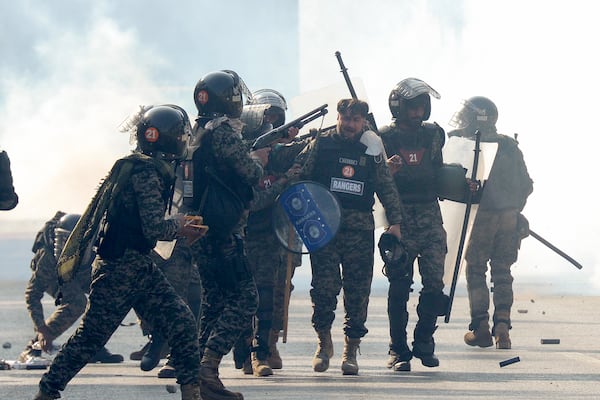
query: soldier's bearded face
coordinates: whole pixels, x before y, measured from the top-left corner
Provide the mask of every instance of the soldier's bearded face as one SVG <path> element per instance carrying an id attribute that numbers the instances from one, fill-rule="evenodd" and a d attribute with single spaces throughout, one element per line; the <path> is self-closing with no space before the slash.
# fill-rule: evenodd
<path id="1" fill-rule="evenodd" d="M 352 114 L 349 112 L 342 114 L 338 113 L 337 125 L 339 133 L 346 138 L 353 139 L 357 137 L 363 130 L 365 123 L 365 118 L 358 114 Z"/>

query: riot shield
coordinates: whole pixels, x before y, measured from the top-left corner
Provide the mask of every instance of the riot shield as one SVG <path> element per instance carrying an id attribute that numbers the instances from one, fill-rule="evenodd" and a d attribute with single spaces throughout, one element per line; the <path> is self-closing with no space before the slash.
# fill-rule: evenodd
<path id="1" fill-rule="evenodd" d="M 442 214 L 443 222 L 447 235 L 447 243 L 448 251 L 445 262 L 444 284 L 449 287 L 452 281 L 457 257 L 465 214 L 466 204 L 454 201 L 448 199 L 439 202 Z M 443 155 L 444 163 L 449 164 L 458 164 L 465 168 L 465 177 L 470 177 L 473 166 L 475 140 L 461 137 L 453 136 L 448 139 L 443 149 Z M 477 180 L 483 183 L 489 175 L 497 150 L 497 143 L 488 143 L 482 142 L 480 145 L 480 150 L 477 169 Z M 473 222 L 477 213 L 477 204 L 472 204 L 464 243 L 465 247 L 468 242 Z M 462 270 L 464 262 L 464 257 L 460 265 Z"/>
<path id="2" fill-rule="evenodd" d="M 308 181 L 301 181 L 289 187 L 278 197 L 273 212 L 273 229 L 278 239 L 287 250 L 299 254 L 307 254 L 319 250 L 329 243 L 335 236 L 339 228 L 341 220 L 341 209 L 335 196 L 324 186 L 316 182 Z"/>

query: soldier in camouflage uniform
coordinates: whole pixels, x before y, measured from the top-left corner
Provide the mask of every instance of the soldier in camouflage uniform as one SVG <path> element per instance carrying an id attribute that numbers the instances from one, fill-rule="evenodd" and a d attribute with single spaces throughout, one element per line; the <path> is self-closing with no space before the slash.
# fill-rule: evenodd
<path id="1" fill-rule="evenodd" d="M 272 215 L 276 197 L 283 191 L 287 182 L 285 172 L 292 166 L 295 156 L 303 149 L 307 142 L 288 143 L 299 133 L 298 127 L 290 127 L 286 138 L 279 139 L 271 145 L 272 149 L 264 176 L 254 188 L 254 197 L 251 204 L 247 223 L 245 240 L 249 263 L 256 283 L 259 296 L 258 310 L 254 318 L 254 333 L 251 329 L 240 337 L 234 348 L 235 367 L 243 369 L 244 373 L 259 376 L 272 376 L 272 369 L 282 369 L 282 362 L 275 344 L 282 326 L 283 300 L 285 296 L 285 279 L 287 268 L 287 253 L 274 234 L 272 227 Z M 286 99 L 278 92 L 270 89 L 262 89 L 255 92 L 244 107 L 241 118 L 244 123 L 243 137 L 250 147 L 256 138 L 285 124 Z M 278 320 L 273 323 L 277 315 Z"/>
<path id="2" fill-rule="evenodd" d="M 243 106 L 242 94 L 250 95 L 240 77 L 234 71 L 214 71 L 201 78 L 195 87 L 194 96 L 198 114 L 194 131 L 199 144 L 193 155 L 193 196 L 196 213 L 202 215 L 209 228 L 207 235 L 192 245 L 193 255 L 199 268 L 203 291 L 200 327 L 200 347 L 203 354 L 200 367 L 200 375 L 202 382 L 202 396 L 204 400 L 225 399 L 244 399 L 241 393 L 227 390 L 219 378 L 218 369 L 223 356 L 231 351 L 234 344 L 243 332 L 250 328 L 250 323 L 257 309 L 258 297 L 255 283 L 246 258 L 243 234 L 243 229 L 246 224 L 249 203 L 252 198 L 252 187 L 258 183 L 268 159 L 269 148 L 249 152 L 241 134 L 242 124 L 240 118 Z M 205 208 L 202 199 L 210 179 L 206 170 L 210 170 L 242 200 L 245 208 L 241 215 L 231 215 L 238 222 L 231 228 L 224 228 L 223 221 L 230 218 L 226 215 L 214 215 L 210 208 Z"/>
<path id="3" fill-rule="evenodd" d="M 436 176 L 443 165 L 442 150 L 445 139 L 444 130 L 436 124 L 426 123 L 431 111 L 430 95 L 440 99 L 439 94 L 421 79 L 408 78 L 399 82 L 389 95 L 389 107 L 394 119 L 389 126 L 382 127 L 380 132 L 388 157 L 388 162 L 403 203 L 402 241 L 407 253 L 407 261 L 403 264 L 385 266 L 385 272 L 389 281 L 388 302 L 388 314 L 390 326 L 390 342 L 388 366 L 396 371 L 410 371 L 412 355 L 419 358 L 424 366 L 437 367 L 440 363 L 434 353 L 435 344 L 433 334 L 436 329 L 437 316 L 445 315 L 449 299 L 443 292 L 444 285 L 443 281 L 445 257 L 447 252 L 446 235 L 443 225 L 436 188 Z M 407 326 L 409 317 L 407 306 L 413 282 L 415 260 L 417 260 L 422 283 L 417 309 L 418 321 L 415 327 L 411 351 L 407 341 Z"/>
<path id="4" fill-rule="evenodd" d="M 184 299 L 198 321 L 201 304 L 201 286 L 199 272 L 193 259 L 191 249 L 184 240 L 177 240 L 169 257 L 165 259 L 155 251 L 151 251 L 151 257 L 178 294 Z M 169 349 L 165 338 L 161 337 L 155 333 L 146 321 L 140 320 L 143 335 L 149 335 L 150 341 L 138 351 L 132 353 L 129 358 L 140 360 L 140 368 L 145 371 L 152 370 L 159 362 L 161 358 L 168 357 L 167 363 L 157 373 L 158 378 L 176 378 L 176 372 L 171 359 L 168 355 Z M 184 203 L 183 189 L 184 175 L 184 168 L 178 166 L 172 208 L 171 212 L 185 213 L 191 211 Z"/>
<path id="5" fill-rule="evenodd" d="M 166 207 L 171 198 L 174 181 L 173 163 L 184 156 L 188 137 L 191 129 L 187 115 L 182 108 L 171 105 L 153 107 L 143 112 L 136 127 L 136 134 L 142 153 L 136 152 L 118 161 L 104 181 L 70 237 L 79 238 L 79 233 L 100 228 L 97 256 L 93 266 L 91 287 L 88 304 L 79 327 L 56 356 L 49 370 L 41 379 L 36 400 L 58 399 L 65 386 L 106 342 L 132 308 L 156 329 L 160 335 L 168 338 L 182 393 L 182 400 L 200 400 L 199 368 L 198 361 L 200 357 L 195 319 L 192 313 L 148 255 L 158 240 L 173 240 L 179 235 L 195 239 L 204 232 L 188 226 L 187 220 L 181 213 L 170 219 L 164 219 Z M 72 243 L 70 238 L 59 261 L 59 272 L 62 280 L 68 279 L 75 271 L 68 271 Z M 80 253 L 87 243 L 75 243 Z"/>
<path id="6" fill-rule="evenodd" d="M 492 336 L 498 349 L 511 349 L 511 342 L 509 332 L 511 325 L 510 315 L 513 299 L 511 267 L 517 259 L 523 229 L 528 230 L 526 220 L 521 213 L 528 197 L 533 192 L 533 182 L 529 176 L 523 156 L 515 139 L 498 133 L 495 126 L 498 116 L 497 106 L 486 97 L 476 96 L 464 101 L 462 106 L 455 114 L 450 123 L 456 130 L 449 132 L 449 136 L 457 136 L 473 138 L 476 130 L 480 130 L 482 142 L 498 143 L 498 149 L 488 177 L 485 183 L 465 254 L 467 287 L 470 307 L 471 322 L 464 338 L 465 343 L 472 346 L 489 347 L 493 345 Z M 489 261 L 492 285 L 494 310 L 492 318 L 493 326 L 490 333 L 489 318 L 490 295 L 486 279 Z"/>
<path id="7" fill-rule="evenodd" d="M 313 361 L 313 369 L 318 372 L 327 371 L 333 352 L 331 330 L 340 289 L 344 289 L 345 318 L 344 323 L 345 343 L 342 358 L 342 373 L 355 376 L 358 372 L 356 355 L 361 339 L 368 331 L 365 325 L 374 265 L 374 196 L 376 192 L 384 207 L 390 226 L 387 231 L 400 239 L 401 202 L 387 165 L 383 145 L 380 138 L 373 132 L 365 129 L 368 103 L 353 99 L 341 99 L 337 105 L 337 126 L 321 134 L 299 155 L 298 160 L 303 166 L 299 177 L 323 183 L 336 196 L 342 209 L 342 222 L 335 238 L 323 248 L 310 254 L 312 277 L 310 294 L 313 305 L 312 324 L 318 335 L 318 346 Z"/>
<path id="8" fill-rule="evenodd" d="M 73 325 L 84 312 L 87 302 L 86 295 L 89 291 L 91 280 L 91 263 L 86 262 L 73 280 L 59 288 L 56 264 L 65 242 L 80 217 L 78 214 L 67 214 L 61 211 L 57 211 L 53 218 L 46 222 L 44 226 L 37 234 L 32 249 L 35 255 L 31 261 L 32 274 L 25 291 L 25 302 L 36 333 L 19 357 L 19 361 L 25 363 L 34 353 L 34 346 L 37 342 L 45 352 L 53 351 L 53 340 L 57 338 Z M 46 320 L 41 301 L 45 293 L 56 299 L 60 289 L 62 297 L 61 303 Z M 89 362 L 112 363 L 118 363 L 123 361 L 123 357 L 118 354 L 112 354 L 103 346 Z"/>

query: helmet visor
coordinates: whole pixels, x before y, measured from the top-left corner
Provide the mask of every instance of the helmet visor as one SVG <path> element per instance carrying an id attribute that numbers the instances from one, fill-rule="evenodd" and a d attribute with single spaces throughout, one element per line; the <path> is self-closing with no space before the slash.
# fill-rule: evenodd
<path id="1" fill-rule="evenodd" d="M 399 96 L 404 99 L 409 100 L 423 94 L 428 94 L 436 99 L 440 99 L 441 97 L 439 93 L 429 85 L 423 81 L 417 78 L 407 78 L 398 83 L 395 89 Z"/>

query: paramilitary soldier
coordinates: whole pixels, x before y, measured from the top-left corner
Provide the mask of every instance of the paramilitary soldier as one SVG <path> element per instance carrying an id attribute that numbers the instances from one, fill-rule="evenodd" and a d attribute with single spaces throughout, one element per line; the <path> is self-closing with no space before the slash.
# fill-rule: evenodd
<path id="1" fill-rule="evenodd" d="M 388 302 L 388 314 L 390 326 L 390 356 L 386 366 L 397 371 L 410 371 L 412 355 L 418 358 L 425 367 L 439 367 L 439 361 L 434 352 L 435 344 L 433 336 L 436 329 L 436 318 L 446 313 L 449 298 L 443 293 L 444 260 L 447 252 L 446 233 L 444 229 L 436 189 L 436 176 L 443 165 L 442 150 L 445 140 L 444 130 L 438 125 L 424 122 L 429 118 L 431 111 L 430 95 L 439 99 L 440 95 L 426 83 L 416 78 L 408 78 L 399 82 L 390 93 L 389 106 L 393 119 L 390 125 L 382 128 L 380 132 L 388 157 L 388 163 L 403 202 L 403 216 L 402 220 L 403 244 L 407 253 L 406 263 L 385 265 L 385 272 L 389 281 Z M 418 321 L 415 326 L 411 352 L 407 342 L 407 325 L 409 317 L 407 306 L 413 282 L 415 260 L 417 260 L 422 283 L 417 309 Z"/>
<path id="2" fill-rule="evenodd" d="M 336 237 L 323 248 L 310 254 L 312 277 L 310 294 L 313 305 L 312 324 L 318 335 L 318 345 L 313 361 L 313 369 L 318 372 L 326 371 L 334 351 L 331 335 L 338 295 L 343 287 L 344 293 L 345 318 L 344 323 L 345 343 L 342 358 L 342 372 L 346 375 L 358 375 L 358 365 L 356 355 L 361 339 L 368 331 L 365 325 L 374 265 L 374 196 L 376 192 L 384 207 L 389 224 L 387 232 L 400 239 L 401 201 L 386 162 L 383 144 L 375 133 L 366 129 L 367 103 L 357 99 L 341 99 L 337 105 L 337 126 L 323 133 L 309 144 L 300 177 L 322 183 L 336 196 L 342 209 L 342 220 Z M 303 152 L 297 160 L 302 163 Z"/>
<path id="3" fill-rule="evenodd" d="M 58 283 L 57 262 L 67 239 L 80 218 L 80 214 L 68 214 L 58 210 L 53 217 L 45 223 L 43 228 L 37 233 L 32 249 L 34 256 L 30 263 L 32 274 L 25 290 L 25 302 L 36 334 L 19 357 L 19 361 L 25 363 L 35 352 L 34 346 L 37 342 L 43 351 L 51 352 L 53 348 L 53 341 L 73 325 L 85 311 L 91 280 L 91 258 L 84 261 L 75 277 L 69 282 L 59 287 Z M 118 354 L 112 354 L 103 346 L 89 362 L 112 363 L 119 363 L 123 361 L 123 357 Z M 44 309 L 41 301 L 45 293 L 56 299 L 60 290 L 62 301 L 48 318 L 44 318 Z"/>
<path id="4" fill-rule="evenodd" d="M 72 268 L 77 258 L 85 252 L 89 245 L 89 233 L 100 229 L 97 254 L 93 267 L 91 288 L 87 307 L 79 327 L 56 356 L 49 370 L 41 379 L 36 400 L 57 399 L 66 385 L 106 342 L 132 308 L 168 339 L 181 387 L 182 400 L 200 400 L 197 328 L 193 314 L 149 257 L 158 239 L 171 240 L 178 235 L 197 238 L 204 232 L 188 226 L 183 214 L 170 219 L 164 219 L 166 207 L 171 198 L 174 181 L 174 163 L 183 157 L 191 127 L 185 111 L 177 106 L 166 105 L 153 107 L 146 112 L 137 126 L 137 138 L 143 153 L 134 153 L 117 161 L 73 231 L 59 260 L 59 275 L 64 282 L 76 272 Z"/>
<path id="5" fill-rule="evenodd" d="M 283 328 L 283 316 L 285 281 L 288 256 L 273 232 L 271 217 L 276 198 L 285 188 L 287 181 L 285 174 L 292 165 L 296 156 L 305 146 L 307 141 L 290 142 L 298 133 L 298 127 L 289 127 L 286 137 L 280 138 L 271 144 L 272 149 L 268 163 L 265 167 L 265 174 L 254 188 L 254 198 L 250 205 L 246 231 L 246 245 L 249 263 L 256 283 L 259 297 L 258 309 L 254 319 L 254 333 L 242 335 L 236 344 L 234 350 L 235 367 L 243 368 L 244 373 L 259 376 L 271 376 L 274 369 L 282 369 L 282 361 L 276 346 L 280 330 Z M 285 124 L 285 112 L 287 104 L 283 95 L 273 89 L 261 89 L 253 93 L 252 97 L 243 108 L 242 119 L 246 124 L 243 133 L 243 138 L 251 143 L 259 136 Z M 300 264 L 300 256 L 291 258 L 296 262 L 292 268 Z"/>
<path id="6" fill-rule="evenodd" d="M 252 187 L 258 183 L 268 159 L 269 148 L 250 152 L 241 137 L 242 124 L 239 118 L 243 108 L 243 94 L 251 95 L 241 78 L 233 71 L 224 70 L 209 73 L 200 79 L 195 87 L 194 98 L 198 113 L 194 131 L 199 144 L 193 155 L 193 197 L 195 213 L 201 214 L 209 227 L 207 235 L 192 245 L 193 255 L 198 265 L 203 289 L 200 325 L 200 347 L 203 354 L 200 367 L 200 375 L 202 383 L 202 396 L 204 400 L 225 399 L 244 399 L 241 393 L 227 390 L 219 378 L 218 368 L 224 355 L 229 353 L 241 333 L 248 329 L 257 308 L 258 300 L 256 286 L 247 262 L 243 237 L 243 228 L 246 223 L 248 205 L 252 198 Z M 217 185 L 217 179 L 242 201 L 244 210 L 236 216 L 228 210 L 222 210 L 223 215 L 214 215 L 215 211 L 208 203 L 205 209 L 202 198 L 208 198 L 209 190 L 213 190 L 206 183 Z M 225 229 L 224 220 L 232 219 L 233 227 Z"/>
<path id="7" fill-rule="evenodd" d="M 497 132 L 498 109 L 490 99 L 482 96 L 475 96 L 463 102 L 462 106 L 454 115 L 450 123 L 456 130 L 449 132 L 449 136 L 473 138 L 476 130 L 480 131 L 482 142 L 498 143 L 498 148 L 490 173 L 484 185 L 466 252 L 466 276 L 471 318 L 469 330 L 464 337 L 465 343 L 471 346 L 488 347 L 493 346 L 492 335 L 497 349 L 510 349 L 511 309 L 513 302 L 513 295 L 511 267 L 517 259 L 520 246 L 520 240 L 528 234 L 528 223 L 521 213 L 529 196 L 533 190 L 533 182 L 529 176 L 523 156 L 515 139 Z M 493 298 L 494 310 L 492 318 L 493 326 L 490 334 L 489 317 L 490 293 L 487 285 L 486 276 L 489 261 L 491 277 L 493 284 Z"/>
<path id="8" fill-rule="evenodd" d="M 190 247 L 185 239 L 177 239 L 173 247 L 169 247 L 168 242 L 161 242 L 150 254 L 154 262 L 163 273 L 178 295 L 184 299 L 198 320 L 200 310 L 201 296 L 200 277 L 196 266 L 192 258 Z M 143 334 L 149 337 L 149 341 L 140 349 L 131 353 L 130 359 L 140 361 L 140 368 L 145 371 L 149 371 L 158 365 L 160 359 L 167 356 L 169 349 L 166 338 L 162 337 L 154 331 L 147 321 L 139 319 L 139 323 Z M 176 177 L 174 188 L 173 199 L 166 214 L 179 213 L 185 213 L 189 211 L 185 206 L 183 193 L 185 180 L 184 174 L 185 168 L 178 164 L 175 169 Z M 131 144 L 136 146 L 134 151 L 143 152 L 135 138 L 137 130 L 136 126 L 147 110 L 154 106 L 143 106 L 120 125 L 120 131 L 130 133 L 132 138 Z M 176 371 L 170 358 L 158 372 L 158 378 L 176 378 Z M 159 253 L 159 247 L 166 250 Z M 186 158 L 190 154 L 186 149 Z"/>

